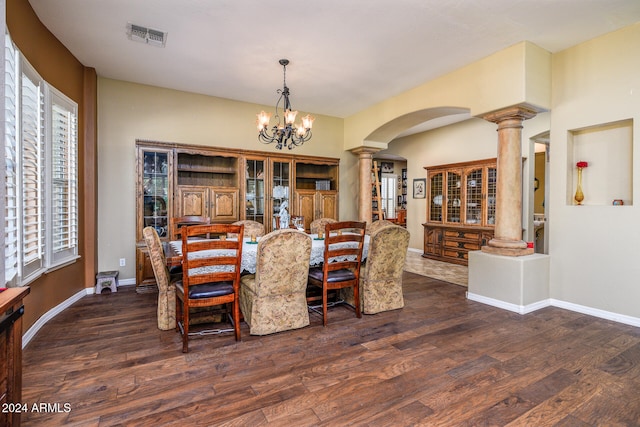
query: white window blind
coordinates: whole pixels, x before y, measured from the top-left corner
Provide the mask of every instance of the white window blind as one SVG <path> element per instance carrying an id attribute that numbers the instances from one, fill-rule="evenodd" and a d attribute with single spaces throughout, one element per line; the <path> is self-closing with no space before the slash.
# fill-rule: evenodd
<path id="1" fill-rule="evenodd" d="M 78 226 L 77 149 L 77 107 L 57 91 L 50 89 L 51 107 L 50 144 L 51 150 L 51 177 L 50 181 L 51 207 L 51 263 L 58 263 L 76 255 L 78 243 Z"/>
<path id="2" fill-rule="evenodd" d="M 22 202 L 20 206 L 22 217 L 22 257 L 23 279 L 37 272 L 44 266 L 44 226 L 43 203 L 44 199 L 43 188 L 43 131 L 44 103 L 43 84 L 28 64 L 24 60 L 22 64 L 21 87 L 21 106 L 20 110 L 21 122 L 21 135 L 20 148 L 21 156 L 19 164 L 21 171 Z"/>
<path id="3" fill-rule="evenodd" d="M 396 198 L 397 176 L 393 174 L 384 174 L 384 172 L 381 176 L 381 196 L 382 206 L 385 213 L 385 218 L 396 218 Z"/>
<path id="4" fill-rule="evenodd" d="M 17 52 L 8 35 L 5 39 L 5 140 L 4 148 L 5 154 L 5 221 L 4 228 L 5 250 L 5 265 L 4 269 L 5 279 L 5 286 L 17 284 L 18 268 L 18 204 L 17 149 L 17 141 L 16 136 L 18 127 L 16 122 L 18 101 L 17 96 Z"/>
<path id="5" fill-rule="evenodd" d="M 5 262 L 4 266 L 5 286 L 18 286 L 27 284 L 48 270 L 74 261 L 78 256 L 78 153 L 77 104 L 44 81 L 19 52 L 7 34 L 5 38 L 5 175 L 4 232 Z"/>

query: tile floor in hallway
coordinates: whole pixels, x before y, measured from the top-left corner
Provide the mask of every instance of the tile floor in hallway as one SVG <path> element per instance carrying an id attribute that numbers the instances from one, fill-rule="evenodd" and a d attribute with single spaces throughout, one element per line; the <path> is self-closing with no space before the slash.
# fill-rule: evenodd
<path id="1" fill-rule="evenodd" d="M 467 287 L 468 283 L 468 267 L 466 266 L 449 263 L 423 258 L 420 252 L 408 251 L 405 263 L 404 270 L 413 273 L 434 278 L 459 285 Z"/>

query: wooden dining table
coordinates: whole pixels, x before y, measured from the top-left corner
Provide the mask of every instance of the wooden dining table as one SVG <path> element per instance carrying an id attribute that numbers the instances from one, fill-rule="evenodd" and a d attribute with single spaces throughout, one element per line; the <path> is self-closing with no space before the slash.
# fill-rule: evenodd
<path id="1" fill-rule="evenodd" d="M 250 238 L 244 238 L 243 242 L 241 266 L 241 271 L 253 274 L 256 272 L 256 263 L 257 249 L 260 238 L 259 236 L 254 243 Z M 182 264 L 182 240 L 169 241 L 165 248 L 165 253 L 168 267 L 174 267 Z M 312 241 L 312 246 L 309 266 L 321 265 L 324 260 L 324 239 L 319 238 L 317 234 L 310 234 Z M 364 235 L 362 262 L 367 258 L 369 246 L 369 235 Z M 203 256 L 210 256 L 210 252 L 214 251 L 220 256 L 232 254 L 233 251 L 225 250 L 210 250 L 206 251 L 201 251 Z M 346 242 L 339 245 L 353 245 L 353 242 Z M 198 252 L 193 252 L 194 257 L 198 257 Z"/>

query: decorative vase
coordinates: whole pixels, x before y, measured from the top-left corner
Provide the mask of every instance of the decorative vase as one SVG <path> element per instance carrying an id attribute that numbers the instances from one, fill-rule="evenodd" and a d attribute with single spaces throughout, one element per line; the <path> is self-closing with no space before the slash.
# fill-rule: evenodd
<path id="1" fill-rule="evenodd" d="M 577 173 L 578 175 L 576 192 L 574 197 L 574 201 L 575 199 L 577 205 L 582 205 L 582 201 L 584 200 L 584 195 L 582 189 L 582 169 L 584 168 L 578 168 Z"/>

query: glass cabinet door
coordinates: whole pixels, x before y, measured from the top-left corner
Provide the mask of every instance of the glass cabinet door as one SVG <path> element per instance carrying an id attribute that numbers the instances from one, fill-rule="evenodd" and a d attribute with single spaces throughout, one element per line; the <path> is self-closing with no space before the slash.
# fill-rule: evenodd
<path id="1" fill-rule="evenodd" d="M 285 202 L 289 213 L 292 213 L 292 206 L 290 206 L 290 190 L 291 168 L 290 162 L 273 161 L 272 164 L 272 216 L 280 213 L 282 207 Z M 272 228 L 276 228 L 272 223 Z"/>
<path id="2" fill-rule="evenodd" d="M 446 221 L 450 223 L 461 223 L 461 173 L 447 172 L 447 184 L 446 217 Z"/>
<path id="3" fill-rule="evenodd" d="M 494 225 L 495 223 L 496 210 L 497 168 L 495 167 L 488 167 L 487 170 L 487 216 L 486 214 L 487 221 L 487 225 Z"/>
<path id="4" fill-rule="evenodd" d="M 443 221 L 442 213 L 443 215 L 443 208 L 442 210 L 444 196 L 443 179 L 443 173 L 435 173 L 430 176 L 429 183 L 429 216 L 428 221 L 441 222 Z"/>
<path id="5" fill-rule="evenodd" d="M 264 212 L 265 204 L 265 188 L 264 184 L 265 180 L 264 160 L 259 160 L 247 159 L 245 203 L 245 219 L 252 220 L 265 224 Z"/>
<path id="6" fill-rule="evenodd" d="M 481 224 L 482 222 L 483 190 L 483 168 L 473 169 L 466 174 L 466 191 L 465 224 Z"/>
<path id="7" fill-rule="evenodd" d="M 149 226 L 153 226 L 156 230 L 161 238 L 168 236 L 169 209 L 169 156 L 167 152 L 143 151 L 143 158 L 142 182 L 143 186 L 143 227 Z"/>

